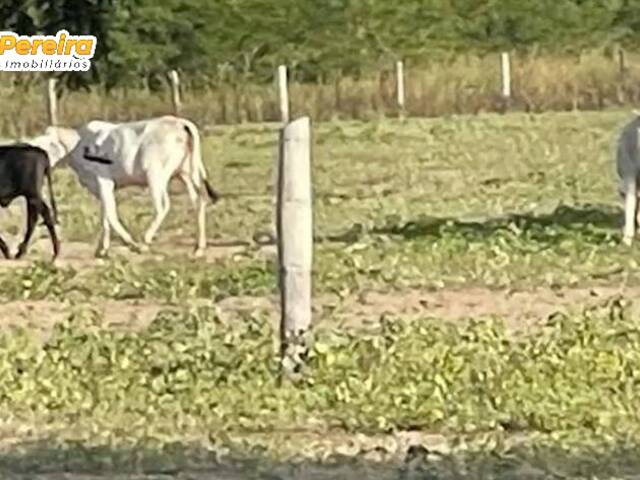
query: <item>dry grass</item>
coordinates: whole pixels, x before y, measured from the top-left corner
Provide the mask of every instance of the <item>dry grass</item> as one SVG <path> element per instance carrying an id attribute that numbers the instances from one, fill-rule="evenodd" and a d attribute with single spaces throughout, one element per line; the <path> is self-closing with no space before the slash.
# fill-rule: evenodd
<path id="1" fill-rule="evenodd" d="M 621 72 L 616 57 L 597 51 L 573 56 L 555 57 L 534 55 L 513 57 L 513 98 L 508 106 L 500 95 L 499 64 L 497 54 L 484 57 L 464 56 L 450 61 L 427 64 L 419 67 L 408 65 L 406 71 L 407 113 L 411 116 L 424 117 L 497 111 L 508 109 L 540 112 L 544 111 L 589 110 L 640 103 L 640 56 L 627 54 L 625 72 Z M 357 79 L 343 78 L 320 84 L 296 83 L 294 78 L 290 88 L 293 115 L 308 114 L 317 121 L 340 118 L 365 120 L 398 114 L 395 102 L 395 83 L 391 64 L 388 70 Z M 236 84 L 207 89 L 191 89 L 188 78 L 184 78 L 184 114 L 202 125 L 273 121 L 278 119 L 278 104 L 274 85 Z M 60 121 L 64 124 L 78 124 L 90 118 L 126 120 L 168 113 L 172 110 L 168 88 L 157 93 L 141 89 L 118 90 L 107 93 L 97 88 L 90 92 L 65 93 L 60 102 Z M 33 80 L 29 87 L 11 85 L 9 74 L 3 73 L 0 78 L 0 101 L 3 106 L 0 116 L 0 138 L 27 134 L 42 129 L 47 122 L 42 81 Z"/>

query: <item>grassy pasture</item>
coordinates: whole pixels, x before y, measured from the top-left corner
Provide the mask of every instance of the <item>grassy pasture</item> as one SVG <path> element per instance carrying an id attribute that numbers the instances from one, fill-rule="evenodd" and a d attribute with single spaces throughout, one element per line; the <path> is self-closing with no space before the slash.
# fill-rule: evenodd
<path id="1" fill-rule="evenodd" d="M 637 374 L 640 370 L 638 312 L 631 302 L 640 289 L 637 250 L 619 245 L 621 213 L 616 194 L 612 154 L 616 130 L 629 118 L 628 112 L 490 115 L 425 120 L 321 123 L 314 126 L 315 233 L 315 314 L 319 331 L 308 386 L 276 389 L 273 334 L 275 273 L 273 247 L 255 245 L 251 237 L 269 227 L 276 126 L 268 124 L 213 128 L 204 141 L 205 160 L 212 181 L 225 198 L 209 210 L 207 262 L 190 258 L 195 233 L 185 195 L 176 188 L 171 211 L 150 255 L 136 255 L 117 245 L 109 260 L 93 260 L 98 220 L 97 203 L 78 185 L 71 171 L 55 171 L 55 187 L 62 220 L 63 253 L 57 266 L 47 264 L 50 247 L 42 227 L 28 260 L 0 264 L 0 323 L 6 326 L 0 336 L 0 467 L 19 475 L 67 466 L 71 471 L 134 470 L 197 468 L 197 462 L 218 465 L 230 445 L 252 459 L 303 457 L 323 459 L 360 454 L 350 473 L 375 470 L 380 478 L 398 478 L 393 462 L 408 461 L 414 470 L 440 478 L 457 478 L 466 471 L 482 479 L 488 470 L 497 478 L 545 478 L 550 474 L 579 479 L 598 470 L 599 478 L 621 477 L 639 466 L 631 452 L 639 437 Z M 121 217 L 138 238 L 151 220 L 150 201 L 145 191 L 119 191 Z M 0 217 L 7 238 L 21 233 L 23 218 L 18 204 Z M 408 437 L 441 454 L 424 455 L 408 448 Z M 287 479 L 297 474 L 282 464 L 269 464 Z M 452 446 L 467 452 L 449 458 Z"/>

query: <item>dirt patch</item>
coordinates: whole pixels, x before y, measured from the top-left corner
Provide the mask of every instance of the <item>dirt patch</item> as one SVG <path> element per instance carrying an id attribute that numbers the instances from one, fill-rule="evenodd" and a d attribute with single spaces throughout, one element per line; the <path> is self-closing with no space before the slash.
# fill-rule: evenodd
<path id="1" fill-rule="evenodd" d="M 51 330 L 55 324 L 65 320 L 75 313 L 93 311 L 97 312 L 102 318 L 105 326 L 110 328 L 127 329 L 141 329 L 147 326 L 163 311 L 182 311 L 186 308 L 192 308 L 205 306 L 215 308 L 221 319 L 227 322 L 231 322 L 257 311 L 264 313 L 272 313 L 275 320 L 275 299 L 244 297 L 233 297 L 217 303 L 205 299 L 191 300 L 186 304 L 178 305 L 166 304 L 148 301 L 135 301 L 97 300 L 91 303 L 72 304 L 67 302 L 60 302 L 44 300 L 33 301 L 29 300 L 5 303 L 0 311 L 0 328 L 24 328 L 38 332 L 46 336 Z"/>
<path id="2" fill-rule="evenodd" d="M 335 311 L 339 317 L 367 319 L 374 322 L 383 314 L 398 315 L 420 315 L 450 321 L 459 321 L 463 319 L 497 317 L 505 320 L 509 328 L 517 330 L 525 329 L 547 318 L 555 312 L 575 308 L 584 308 L 601 302 L 606 298 L 619 294 L 633 298 L 640 294 L 640 287 L 594 287 L 588 288 L 557 289 L 543 288 L 517 291 L 511 290 L 494 290 L 483 288 L 445 289 L 433 292 L 416 290 L 392 293 L 370 292 L 363 294 L 358 301 L 347 301 Z"/>
<path id="3" fill-rule="evenodd" d="M 189 256 L 193 254 L 193 243 L 183 239 L 173 241 L 169 239 L 153 244 L 150 252 L 137 254 L 118 242 L 114 242 L 110 250 L 110 258 L 116 258 L 121 257 L 134 264 L 150 261 L 160 261 L 176 255 L 176 251 L 183 256 Z M 110 260 L 95 258 L 95 245 L 84 242 L 62 241 L 60 256 L 55 260 L 55 265 L 60 268 L 72 268 L 78 270 L 91 268 L 105 264 Z M 230 240 L 210 241 L 202 260 L 208 262 L 212 262 L 221 259 L 247 255 L 253 258 L 257 255 L 265 257 L 273 257 L 276 253 L 275 246 L 256 246 Z M 52 261 L 52 247 L 48 236 L 40 235 L 34 236 L 27 255 L 19 260 L 0 260 L 0 268 L 13 269 L 29 267 L 35 261 Z M 13 255 L 17 249 L 19 239 L 6 235 L 8 245 Z"/>
<path id="4" fill-rule="evenodd" d="M 587 288 L 574 288 L 560 289 L 538 288 L 530 290 L 495 290 L 484 288 L 443 289 L 438 291 L 414 290 L 399 292 L 386 292 L 372 291 L 344 299 L 334 296 L 321 296 L 316 298 L 313 309 L 316 322 L 320 325 L 340 325 L 350 328 L 369 328 L 377 325 L 382 315 L 421 319 L 432 318 L 453 322 L 475 319 L 499 318 L 505 321 L 507 328 L 514 331 L 526 330 L 544 321 L 551 315 L 560 311 L 570 312 L 594 306 L 615 295 L 622 295 L 630 299 L 640 296 L 640 287 L 622 287 L 594 286 Z M 223 300 L 215 305 L 221 318 L 232 320 L 240 314 L 262 313 L 271 316 L 275 325 L 278 320 L 278 297 L 234 297 Z M 632 305 L 632 313 L 640 315 L 640 303 Z"/>
<path id="5" fill-rule="evenodd" d="M 360 296 L 342 300 L 333 296 L 324 296 L 317 298 L 314 307 L 315 322 L 320 326 L 340 325 L 346 328 L 369 328 L 375 326 L 382 315 L 420 319 L 433 318 L 454 322 L 495 317 L 504 320 L 508 328 L 514 331 L 528 330 L 543 321 L 555 312 L 578 310 L 600 303 L 607 298 L 620 294 L 630 299 L 640 295 L 640 287 L 594 287 L 590 288 L 553 290 L 539 288 L 527 291 L 494 290 L 479 288 L 447 289 L 434 292 L 417 290 L 402 292 L 368 292 Z M 43 301 L 17 301 L 6 303 L 0 311 L 0 328 L 24 327 L 38 332 L 45 337 L 55 324 L 66 319 L 75 311 L 94 309 L 104 318 L 105 325 L 115 328 L 132 329 L 144 328 L 163 310 L 182 310 L 189 307 L 206 306 L 214 308 L 222 321 L 232 324 L 253 315 L 267 316 L 276 327 L 279 319 L 278 297 L 229 297 L 219 301 L 203 299 L 193 300 L 181 305 L 171 305 L 146 301 L 131 301 L 97 300 L 89 304 L 73 305 L 65 302 Z M 640 304 L 632 306 L 634 314 L 640 314 Z"/>
<path id="6" fill-rule="evenodd" d="M 55 324 L 65 320 L 75 312 L 91 309 L 96 310 L 103 318 L 106 326 L 117 328 L 142 328 L 150 323 L 162 309 L 171 307 L 145 302 L 102 301 L 94 304 L 72 305 L 67 303 L 50 301 L 17 301 L 4 304 L 0 312 L 0 327 L 9 328 L 25 328 L 45 338 L 52 329 Z"/>

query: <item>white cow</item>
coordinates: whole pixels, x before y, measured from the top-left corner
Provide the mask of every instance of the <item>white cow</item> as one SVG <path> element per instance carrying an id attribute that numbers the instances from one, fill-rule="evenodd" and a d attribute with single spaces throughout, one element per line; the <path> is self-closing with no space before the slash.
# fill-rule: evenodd
<path id="1" fill-rule="evenodd" d="M 108 254 L 111 228 L 133 250 L 139 252 L 147 250 L 170 208 L 168 188 L 171 179 L 176 177 L 184 183 L 191 201 L 197 213 L 197 242 L 195 254 L 201 256 L 206 246 L 205 215 L 206 195 L 215 203 L 219 197 L 206 180 L 206 172 L 201 158 L 200 137 L 196 126 L 190 121 L 172 116 L 162 117 L 127 123 L 114 123 L 99 121 L 91 121 L 77 130 L 63 127 L 48 127 L 44 134 L 26 141 L 48 151 L 53 166 L 67 163 L 76 173 L 80 182 L 101 202 L 102 232 L 96 255 L 101 256 Z M 155 217 L 144 235 L 144 245 L 139 245 L 121 223 L 118 217 L 114 190 L 132 185 L 148 186 L 155 210 Z"/>
<path id="2" fill-rule="evenodd" d="M 623 242 L 627 245 L 631 245 L 635 235 L 638 210 L 638 195 L 640 191 L 638 187 L 638 181 L 640 177 L 640 112 L 634 111 L 635 118 L 625 125 L 620 134 L 617 141 L 616 164 L 617 173 L 620 181 L 619 188 L 619 192 L 624 199 L 625 212 L 623 232 Z"/>

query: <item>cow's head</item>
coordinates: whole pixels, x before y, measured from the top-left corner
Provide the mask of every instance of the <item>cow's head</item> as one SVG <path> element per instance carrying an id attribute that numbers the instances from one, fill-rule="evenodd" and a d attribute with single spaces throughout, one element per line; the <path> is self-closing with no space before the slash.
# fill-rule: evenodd
<path id="1" fill-rule="evenodd" d="M 29 144 L 39 147 L 46 151 L 48 154 L 51 166 L 54 167 L 65 162 L 70 154 L 78 144 L 81 138 L 78 132 L 74 129 L 62 127 L 50 126 L 45 130 L 44 134 L 25 140 Z"/>

